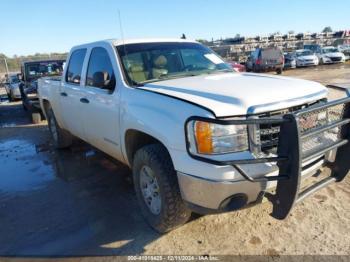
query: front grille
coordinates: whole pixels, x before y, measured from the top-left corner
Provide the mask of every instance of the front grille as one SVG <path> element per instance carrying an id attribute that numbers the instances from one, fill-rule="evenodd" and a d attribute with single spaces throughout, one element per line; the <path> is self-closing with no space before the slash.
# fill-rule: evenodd
<path id="1" fill-rule="evenodd" d="M 333 62 L 337 62 L 341 61 L 342 58 L 340 57 L 331 57 L 331 59 Z"/>
<path id="2" fill-rule="evenodd" d="M 277 154 L 278 139 L 279 141 L 280 125 L 278 124 L 261 124 L 258 125 L 256 134 L 257 136 L 256 140 L 260 146 L 259 151 L 268 154 L 272 153 L 273 154 Z M 259 118 L 264 118 L 276 116 L 282 116 L 286 114 L 291 113 L 310 106 L 320 102 L 321 101 L 315 101 L 317 102 L 302 105 L 289 108 L 282 110 L 275 111 L 266 113 L 259 115 Z"/>
<path id="3" fill-rule="evenodd" d="M 323 126 L 336 123 L 342 120 L 344 116 L 345 108 L 345 104 L 340 104 L 335 106 L 303 114 L 299 116 L 299 129 L 302 134 L 306 134 L 311 131 Z M 302 139 L 302 153 L 304 157 L 311 155 L 317 152 L 338 142 L 342 139 L 341 133 L 342 129 L 341 127 L 336 127 L 314 135 L 312 135 Z"/>

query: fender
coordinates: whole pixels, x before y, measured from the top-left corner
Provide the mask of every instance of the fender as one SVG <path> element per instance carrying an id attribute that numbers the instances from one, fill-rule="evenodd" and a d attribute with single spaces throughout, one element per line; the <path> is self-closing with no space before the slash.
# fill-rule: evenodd
<path id="1" fill-rule="evenodd" d="M 186 120 L 191 116 L 196 115 L 211 118 L 215 118 L 215 116 L 208 110 L 188 102 L 165 95 L 137 88 L 122 88 L 122 96 L 120 115 L 121 139 L 122 151 L 124 158 L 127 159 L 125 140 L 126 132 L 131 129 L 146 133 L 160 141 L 168 150 L 171 156 L 173 149 L 186 151 L 186 141 L 183 127 Z"/>

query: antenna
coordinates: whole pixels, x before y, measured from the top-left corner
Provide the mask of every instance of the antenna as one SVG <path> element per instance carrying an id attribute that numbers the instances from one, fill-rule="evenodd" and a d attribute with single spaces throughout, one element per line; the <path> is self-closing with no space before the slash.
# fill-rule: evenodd
<path id="1" fill-rule="evenodd" d="M 124 34 L 122 25 L 121 14 L 119 8 L 118 11 L 118 15 L 120 30 L 122 41 L 123 45 L 125 46 L 124 38 Z"/>
<path id="2" fill-rule="evenodd" d="M 124 36 L 122 24 L 121 15 L 119 8 L 118 10 L 118 14 L 119 22 L 120 30 L 122 41 L 123 48 L 124 52 L 127 62 L 126 66 L 128 67 L 129 65 L 129 61 L 127 51 L 125 45 Z M 122 65 L 124 65 L 123 61 L 121 61 Z M 123 60 L 123 58 L 120 59 Z M 127 67 L 126 70 L 128 70 Z"/>

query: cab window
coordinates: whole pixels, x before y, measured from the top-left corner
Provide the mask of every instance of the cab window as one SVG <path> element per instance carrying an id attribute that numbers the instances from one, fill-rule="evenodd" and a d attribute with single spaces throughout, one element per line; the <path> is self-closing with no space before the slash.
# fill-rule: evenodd
<path id="1" fill-rule="evenodd" d="M 97 47 L 92 49 L 89 62 L 87 74 L 86 85 L 87 86 L 99 88 L 111 91 L 114 91 L 116 83 L 115 76 L 111 61 L 109 56 L 107 50 L 101 47 Z"/>
<path id="2" fill-rule="evenodd" d="M 66 77 L 66 82 L 76 84 L 80 84 L 82 71 L 84 60 L 86 53 L 86 49 L 79 49 L 74 51 L 73 51 L 72 55 L 71 55 L 67 70 Z"/>

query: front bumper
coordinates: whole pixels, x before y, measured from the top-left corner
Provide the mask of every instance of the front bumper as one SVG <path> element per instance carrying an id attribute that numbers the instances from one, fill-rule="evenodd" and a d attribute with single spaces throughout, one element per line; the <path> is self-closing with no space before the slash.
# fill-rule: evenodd
<path id="1" fill-rule="evenodd" d="M 200 213 L 213 213 L 231 211 L 241 208 L 247 205 L 261 202 L 263 196 L 266 191 L 276 188 L 276 182 L 270 181 L 262 181 L 254 183 L 246 180 L 234 181 L 218 181 L 206 179 L 182 173 L 183 172 L 177 172 L 178 179 L 182 197 L 189 207 Z M 318 161 L 313 162 L 312 166 L 305 164 L 301 173 L 302 178 L 305 179 L 319 172 L 319 171 L 325 164 L 324 158 L 319 158 Z M 267 175 L 274 175 L 274 172 Z M 240 203 L 234 203 L 238 201 Z"/>
<path id="2" fill-rule="evenodd" d="M 344 63 L 345 61 L 345 59 L 341 58 L 336 59 L 328 58 L 323 58 L 323 63 L 326 64 L 331 64 L 340 63 Z"/>
<path id="3" fill-rule="evenodd" d="M 245 124 L 250 125 L 262 123 L 280 123 L 280 131 L 277 155 L 273 157 L 267 157 L 226 161 L 219 161 L 199 156 L 191 155 L 194 159 L 221 166 L 231 166 L 241 174 L 244 180 L 238 181 L 212 181 L 178 172 L 178 178 L 182 196 L 191 208 L 200 213 L 207 213 L 234 210 L 259 201 L 268 189 L 276 187 L 276 194 L 265 194 L 273 205 L 272 217 L 283 219 L 290 213 L 294 205 L 312 193 L 333 182 L 338 182 L 343 180 L 350 169 L 349 157 L 350 153 L 350 117 L 350 96 L 342 99 L 317 105 L 278 117 L 259 119 L 235 120 L 214 120 L 223 124 Z M 269 163 L 277 166 L 277 171 L 256 177 L 251 177 L 241 166 L 253 165 L 258 163 Z M 331 168 L 331 175 L 301 192 L 301 186 L 302 179 L 319 171 L 323 167 Z"/>
<path id="4" fill-rule="evenodd" d="M 32 113 L 40 113 L 41 111 L 40 102 L 36 90 L 30 90 L 30 88 L 24 88 L 24 87 L 23 83 L 19 88 L 20 90 L 22 101 L 23 104 L 26 109 Z"/>
<path id="5" fill-rule="evenodd" d="M 298 67 L 315 66 L 316 66 L 318 65 L 318 61 L 298 61 L 297 64 Z"/>

